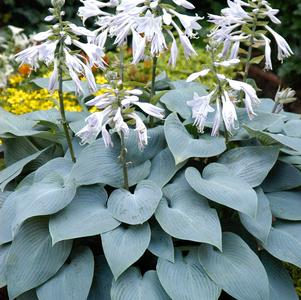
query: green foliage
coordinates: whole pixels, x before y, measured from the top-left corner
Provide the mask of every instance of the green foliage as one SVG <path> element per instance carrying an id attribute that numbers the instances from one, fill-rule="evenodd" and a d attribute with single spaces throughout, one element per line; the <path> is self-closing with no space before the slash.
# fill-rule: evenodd
<path id="1" fill-rule="evenodd" d="M 57 114 L 48 112 L 16 116 L 0 110 L 1 129 L 0 136 L 3 141 L 6 167 L 0 174 L 1 193 L 0 204 L 0 288 L 7 285 L 10 299 L 94 299 L 133 300 L 140 299 L 161 300 L 206 299 L 211 300 L 222 299 L 222 290 L 236 299 L 257 300 L 281 299 L 296 300 L 297 296 L 293 283 L 281 261 L 301 267 L 301 214 L 299 206 L 301 179 L 301 138 L 298 134 L 301 120 L 299 115 L 286 113 L 272 114 L 274 102 L 265 98 L 256 111 L 257 115 L 251 123 L 243 110 L 238 109 L 238 116 L 243 126 L 230 137 L 211 137 L 208 133 L 212 125 L 212 117 L 208 117 L 204 134 L 197 133 L 191 125 L 191 115 L 185 107 L 187 99 L 196 91 L 206 94 L 206 89 L 201 84 L 173 81 L 162 75 L 155 84 L 164 92 L 158 100 L 168 113 L 165 121 L 149 130 L 149 143 L 143 151 L 139 150 L 133 128 L 126 142 L 130 191 L 123 189 L 123 172 L 119 157 L 120 143 L 117 135 L 113 135 L 114 148 L 106 148 L 101 137 L 89 146 L 80 146 L 75 137 L 77 163 L 71 162 Z M 86 113 L 72 113 L 67 116 L 75 132 L 83 121 Z"/>

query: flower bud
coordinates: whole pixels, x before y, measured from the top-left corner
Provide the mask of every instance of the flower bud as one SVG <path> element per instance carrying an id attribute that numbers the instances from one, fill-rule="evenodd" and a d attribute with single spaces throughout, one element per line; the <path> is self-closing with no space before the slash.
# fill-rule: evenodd
<path id="1" fill-rule="evenodd" d="M 51 2 L 54 8 L 56 8 L 61 9 L 65 4 L 65 0 L 51 0 Z"/>
<path id="2" fill-rule="evenodd" d="M 288 104 L 293 102 L 297 100 L 296 96 L 296 92 L 290 88 L 286 88 L 281 90 L 279 89 L 276 95 L 275 100 L 276 103 L 284 104 Z"/>

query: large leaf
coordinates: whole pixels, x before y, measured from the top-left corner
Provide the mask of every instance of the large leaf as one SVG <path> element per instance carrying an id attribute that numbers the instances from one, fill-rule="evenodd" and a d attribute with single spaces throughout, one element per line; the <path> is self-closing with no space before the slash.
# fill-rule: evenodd
<path id="1" fill-rule="evenodd" d="M 64 240 L 96 235 L 109 231 L 119 226 L 121 223 L 114 219 L 106 207 L 107 195 L 104 189 L 97 186 L 92 187 L 82 187 L 78 189 L 77 194 L 71 203 L 61 211 L 50 217 L 49 228 L 53 243 Z"/>
<path id="2" fill-rule="evenodd" d="M 268 236 L 271 229 L 272 221 L 272 215 L 270 207 L 268 198 L 266 196 L 263 192 L 261 188 L 257 188 L 256 191 L 258 199 L 258 203 L 257 212 L 255 217 L 251 217 L 240 212 L 239 215 L 241 222 L 248 231 L 255 237 L 261 241 L 265 242 Z"/>
<path id="3" fill-rule="evenodd" d="M 290 120 L 286 123 L 285 124 L 283 129 L 287 136 L 301 138 L 301 130 L 300 132 L 301 124 L 301 120 Z"/>
<path id="4" fill-rule="evenodd" d="M 19 175 L 20 175 L 23 169 L 26 165 L 39 157 L 45 150 L 45 149 L 41 151 L 39 151 L 27 157 L 22 159 L 11 165 L 7 167 L 2 171 L 0 173 L 0 187 L 1 191 L 3 191 L 8 183 L 14 179 Z"/>
<path id="5" fill-rule="evenodd" d="M 7 278 L 8 292 L 11 300 L 25 292 L 42 284 L 54 275 L 59 270 L 66 260 L 70 253 L 72 245 L 72 241 L 65 241 L 52 246 L 51 238 L 48 229 L 48 222 L 46 218 L 34 218 L 25 222 L 12 243 L 7 259 Z"/>
<path id="6" fill-rule="evenodd" d="M 266 270 L 268 276 L 270 288 L 270 296 L 269 300 L 298 300 L 299 298 L 294 287 L 294 283 L 290 277 L 289 272 L 284 268 L 282 263 L 271 256 L 266 252 L 262 252 L 260 256 L 262 262 Z"/>
<path id="7" fill-rule="evenodd" d="M 283 222 L 277 221 L 273 226 L 271 230 L 267 240 L 263 245 L 266 250 L 274 256 L 279 259 L 296 265 L 301 268 L 301 255 L 300 257 L 301 249 L 301 222 Z"/>
<path id="8" fill-rule="evenodd" d="M 212 246 L 206 245 L 201 245 L 199 248 L 199 260 L 209 276 L 224 290 L 233 297 L 237 299 L 252 300 L 258 300 L 269 299 L 269 284 L 266 272 L 262 264 L 257 256 L 241 238 L 233 233 L 228 232 L 223 234 L 223 252 L 216 251 Z"/>
<path id="9" fill-rule="evenodd" d="M 94 259 L 92 251 L 87 247 L 79 247 L 72 251 L 71 256 L 71 262 L 65 265 L 49 280 L 36 289 L 39 300 L 51 300 L 55 299 L 74 300 L 78 300 L 87 299 L 92 282 L 94 269 Z"/>
<path id="10" fill-rule="evenodd" d="M 108 203 L 108 210 L 112 213 L 113 217 L 120 221 L 124 223 L 133 225 L 142 224 L 152 217 L 162 197 L 162 193 L 161 190 L 157 184 L 149 180 L 145 180 L 138 183 L 135 190 L 134 194 L 124 189 L 118 189 L 112 192 L 109 198 Z"/>
<path id="11" fill-rule="evenodd" d="M 173 244 L 172 237 L 168 234 L 155 222 L 154 221 L 151 225 L 151 239 L 148 248 L 149 251 L 158 257 L 174 262 L 174 249 Z"/>
<path id="12" fill-rule="evenodd" d="M 37 290 L 33 289 L 31 290 L 26 292 L 16 298 L 16 300 L 39 300 L 37 296 L 36 291 Z"/>
<path id="13" fill-rule="evenodd" d="M 121 226 L 111 231 L 105 233 L 101 235 L 102 239 L 103 250 L 109 265 L 116 280 L 126 269 L 127 269 L 143 255 L 148 246 L 150 242 L 151 234 L 150 228 L 148 223 L 144 223 L 143 225 L 131 225 L 127 227 Z"/>
<path id="14" fill-rule="evenodd" d="M 110 294 L 113 277 L 113 275 L 110 269 L 104 256 L 100 255 L 95 257 L 95 265 L 94 276 L 92 284 L 88 298 L 88 300 L 111 300 Z"/>
<path id="15" fill-rule="evenodd" d="M 0 245 L 12 241 L 13 237 L 13 232 L 12 227 L 16 214 L 16 202 L 21 201 L 23 200 L 23 196 L 24 192 L 28 190 L 30 188 L 27 186 L 23 186 L 23 187 L 10 194 L 4 203 L 0 210 Z"/>
<path id="16" fill-rule="evenodd" d="M 254 146 L 250 147 L 242 147 L 233 149 L 229 151 L 222 155 L 218 162 L 225 165 L 238 177 L 249 184 L 253 187 L 259 186 L 263 181 L 276 162 L 279 152 L 279 148 L 275 147 Z"/>
<path id="17" fill-rule="evenodd" d="M 123 274 L 119 277 L 117 281 L 113 281 L 112 285 L 111 294 L 111 299 L 114 300 L 168 300 L 170 299 L 162 287 L 155 271 L 148 271 L 142 276 L 139 270 L 135 267 L 131 267 Z"/>
<path id="18" fill-rule="evenodd" d="M 273 214 L 276 218 L 294 221 L 301 221 L 301 192 L 297 191 L 295 192 L 280 192 L 270 193 L 266 194 L 270 202 L 271 209 Z"/>
<path id="19" fill-rule="evenodd" d="M 76 193 L 76 187 L 73 185 L 65 185 L 63 181 L 60 177 L 56 176 L 51 182 L 42 182 L 36 183 L 31 187 L 23 193 L 22 199 L 16 200 L 16 214 L 12 226 L 15 233 L 23 222 L 28 219 L 35 216 L 41 216 L 50 215 L 55 213 L 59 211 L 68 205 L 73 199 Z"/>
<path id="20" fill-rule="evenodd" d="M 10 249 L 10 244 L 8 244 L 0 246 L 0 288 L 1 288 L 7 285 L 6 276 L 6 261 L 8 253 Z"/>
<path id="21" fill-rule="evenodd" d="M 287 190 L 295 188 L 301 186 L 301 173 L 298 169 L 291 165 L 280 161 L 278 161 L 274 167 L 273 167 L 268 176 L 263 183 L 262 187 L 265 192 L 274 192 Z"/>
<path id="22" fill-rule="evenodd" d="M 221 249 L 221 229 L 219 219 L 216 211 L 209 206 L 208 201 L 190 188 L 187 183 L 185 184 L 171 184 L 166 186 L 163 191 L 164 195 L 157 209 L 155 216 L 162 228 L 170 235 L 179 239 L 208 243 L 214 245 L 220 249 Z"/>
<path id="23" fill-rule="evenodd" d="M 180 121 L 176 114 L 170 114 L 167 118 L 164 126 L 165 134 L 168 146 L 174 157 L 176 164 L 180 163 L 191 157 L 197 157 L 204 158 L 216 156 L 220 154 L 226 150 L 225 139 L 221 137 L 212 137 L 208 135 L 201 135 L 198 139 L 194 139 L 187 131 L 184 126 Z"/>
<path id="24" fill-rule="evenodd" d="M 276 144 L 280 144 L 287 147 L 299 152 L 301 152 L 301 138 L 294 137 L 290 137 L 282 134 L 276 134 L 254 130 L 248 127 L 246 127 L 247 130 L 251 137 L 254 137 L 260 140 L 263 144 L 267 145 Z"/>
<path id="25" fill-rule="evenodd" d="M 185 175 L 187 181 L 194 190 L 200 194 L 213 201 L 229 207 L 250 216 L 254 217 L 257 210 L 257 196 L 254 190 L 245 182 L 233 174 L 231 172 L 226 166 L 216 163 L 212 163 L 204 168 L 202 177 L 197 169 L 190 167 L 186 170 Z"/>
<path id="26" fill-rule="evenodd" d="M 160 98 L 160 101 L 165 104 L 168 109 L 172 112 L 177 112 L 181 117 L 185 119 L 189 119 L 191 116 L 191 109 L 192 108 L 187 105 L 187 101 L 189 101 L 193 99 L 194 93 L 198 93 L 199 96 L 203 96 L 207 94 L 206 90 L 201 86 L 194 83 L 193 84 L 193 85 L 188 87 L 178 88 L 174 90 L 169 91 Z"/>
<path id="27" fill-rule="evenodd" d="M 185 162 L 176 165 L 175 162 L 174 158 L 168 147 L 157 154 L 153 159 L 151 163 L 151 170 L 148 179 L 158 184 L 161 188 L 169 182 L 175 174 L 185 163 Z"/>
<path id="28" fill-rule="evenodd" d="M 157 270 L 160 281 L 166 291 L 173 300 L 201 300 L 215 300 L 219 298 L 221 290 L 208 276 L 198 261 L 197 250 L 192 250 L 184 257 L 181 251 L 177 249 L 174 263 L 160 258 L 157 264 Z"/>
<path id="29" fill-rule="evenodd" d="M 122 165 L 118 158 L 120 154 L 120 146 L 116 134 L 114 137 L 114 147 L 108 148 L 105 145 L 102 139 L 99 139 L 95 142 L 84 149 L 83 149 L 76 162 L 71 172 L 70 181 L 75 181 L 78 186 L 83 185 L 87 185 L 101 183 L 110 185 L 118 188 L 123 186 L 124 182 Z M 137 163 L 133 161 L 127 156 L 129 163 L 128 170 L 129 182 L 130 186 L 134 185 L 149 175 L 151 164 L 148 160 L 142 163 Z"/>

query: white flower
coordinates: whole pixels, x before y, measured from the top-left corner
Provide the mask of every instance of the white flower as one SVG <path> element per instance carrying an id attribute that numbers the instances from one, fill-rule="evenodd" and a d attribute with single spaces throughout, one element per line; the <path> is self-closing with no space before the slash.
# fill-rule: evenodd
<path id="1" fill-rule="evenodd" d="M 135 131 L 137 132 L 138 142 L 138 146 L 141 151 L 147 146 L 148 142 L 147 129 L 141 118 L 136 114 L 134 113 L 130 114 L 128 116 L 135 120 L 136 124 L 136 126 Z"/>
<path id="2" fill-rule="evenodd" d="M 101 134 L 102 132 L 102 137 L 105 145 L 108 149 L 108 147 L 113 147 L 114 145 L 109 132 L 106 128 L 107 124 L 104 124 L 102 127 Z"/>
<path id="3" fill-rule="evenodd" d="M 212 97 L 216 91 L 214 90 L 209 94 L 204 96 L 200 96 L 196 93 L 194 93 L 194 95 L 193 100 L 189 101 L 187 101 L 188 106 L 192 107 L 192 116 L 195 120 L 194 125 L 198 128 L 199 132 L 203 133 L 207 116 L 209 112 L 214 112 L 215 110 L 210 106 L 210 102 Z"/>
<path id="4" fill-rule="evenodd" d="M 278 60 L 283 61 L 283 59 L 288 57 L 292 55 L 293 53 L 293 52 L 288 44 L 283 37 L 273 30 L 273 29 L 266 25 L 265 27 L 274 37 L 276 41 L 278 48 L 278 57 L 277 55 Z"/>
<path id="5" fill-rule="evenodd" d="M 217 66 L 229 67 L 233 65 L 235 65 L 241 62 L 240 61 L 240 60 L 236 58 L 233 59 L 227 60 L 226 60 L 218 62 L 214 62 L 214 65 Z"/>
<path id="6" fill-rule="evenodd" d="M 214 118 L 212 130 L 211 135 L 213 136 L 217 136 L 219 134 L 219 130 L 221 123 L 222 118 L 221 113 L 220 104 L 219 100 L 217 100 L 216 111 Z"/>
<path id="7" fill-rule="evenodd" d="M 193 4 L 186 0 L 172 0 L 176 5 L 181 6 L 182 6 L 187 9 L 193 9 L 196 7 Z"/>
<path id="8" fill-rule="evenodd" d="M 38 34 L 33 35 L 32 39 L 35 41 L 39 42 L 43 41 L 47 39 L 52 35 L 53 35 L 53 34 L 52 30 L 48 30 L 48 31 L 38 33 Z"/>
<path id="9" fill-rule="evenodd" d="M 271 56 L 271 48 L 270 44 L 271 42 L 269 38 L 268 38 L 263 34 L 262 33 L 262 37 L 265 43 L 265 70 L 271 70 L 273 69 L 272 65 Z"/>
<path id="10" fill-rule="evenodd" d="M 134 30 L 132 30 L 133 34 L 132 48 L 133 50 L 133 64 L 136 64 L 144 58 L 144 53 L 146 45 L 146 38 L 141 36 L 141 35 Z"/>
<path id="11" fill-rule="evenodd" d="M 231 134 L 234 129 L 237 129 L 237 127 L 235 127 L 235 123 L 237 120 L 237 116 L 235 107 L 228 94 L 225 90 L 222 96 L 222 114 L 225 126 L 227 131 Z"/>
<path id="12" fill-rule="evenodd" d="M 50 92 L 51 93 L 55 92 L 53 91 L 57 88 L 56 84 L 57 86 L 58 80 L 58 65 L 56 59 L 54 62 L 54 69 L 52 74 L 50 78 L 48 89 Z"/>
<path id="13" fill-rule="evenodd" d="M 115 123 L 115 127 L 114 127 L 117 132 L 120 133 L 122 132 L 123 133 L 125 137 L 127 137 L 129 133 L 129 128 L 127 124 L 125 123 L 121 113 L 121 108 L 119 107 L 113 119 L 114 123 Z"/>
<path id="14" fill-rule="evenodd" d="M 186 81 L 188 82 L 192 82 L 193 81 L 199 77 L 203 77 L 207 75 L 210 71 L 210 69 L 205 69 L 199 72 L 194 73 L 189 76 Z"/>
<path id="15" fill-rule="evenodd" d="M 172 65 L 173 69 L 176 65 L 178 54 L 178 49 L 177 42 L 171 33 L 171 36 L 173 40 L 172 44 L 171 49 L 170 48 L 171 53 L 169 61 L 169 64 Z"/>
<path id="16" fill-rule="evenodd" d="M 143 102 L 135 102 L 134 104 L 142 109 L 147 114 L 159 119 L 163 119 L 164 117 L 164 110 L 160 108 L 149 103 Z"/>

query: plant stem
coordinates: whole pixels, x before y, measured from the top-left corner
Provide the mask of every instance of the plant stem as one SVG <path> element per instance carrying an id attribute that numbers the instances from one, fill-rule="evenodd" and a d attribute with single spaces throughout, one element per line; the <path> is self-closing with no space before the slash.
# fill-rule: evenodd
<path id="1" fill-rule="evenodd" d="M 125 139 L 124 134 L 121 130 L 120 134 L 121 144 L 120 159 L 122 164 L 123 170 L 124 185 L 124 189 L 129 190 L 128 170 L 128 166 L 126 158 L 127 150 L 125 144 Z"/>
<path id="2" fill-rule="evenodd" d="M 119 63 L 120 71 L 119 69 L 120 75 L 120 79 L 122 82 L 123 84 L 124 80 L 124 68 L 125 70 L 124 61 L 124 49 L 123 44 L 121 47 L 120 45 L 119 61 L 120 59 Z"/>
<path id="3" fill-rule="evenodd" d="M 152 70 L 151 87 L 149 103 L 152 103 L 153 98 L 155 95 L 155 88 L 157 64 L 158 60 L 157 56 L 154 56 L 152 62 Z M 154 117 L 150 116 L 150 127 L 153 127 L 154 123 Z"/>
<path id="4" fill-rule="evenodd" d="M 58 86 L 59 101 L 61 120 L 67 142 L 69 148 L 71 159 L 75 164 L 76 160 L 72 143 L 71 137 L 69 131 L 69 126 L 66 117 L 64 104 L 63 87 L 63 59 L 64 55 L 63 50 L 64 44 L 63 46 L 64 41 L 62 38 L 60 41 L 58 57 L 58 76 L 59 88 Z"/>

